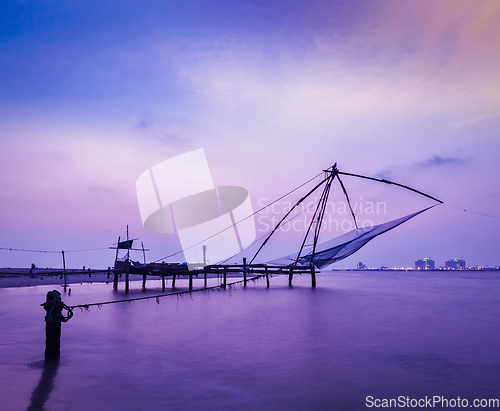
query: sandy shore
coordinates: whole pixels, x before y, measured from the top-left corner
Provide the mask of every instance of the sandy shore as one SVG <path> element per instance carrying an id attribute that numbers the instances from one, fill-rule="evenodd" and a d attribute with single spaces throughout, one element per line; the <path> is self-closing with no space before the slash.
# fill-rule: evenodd
<path id="1" fill-rule="evenodd" d="M 18 269 L 4 268 L 0 270 L 0 288 L 28 287 L 32 286 L 49 285 L 64 285 L 64 278 L 63 274 L 60 270 L 48 269 L 36 269 L 30 273 L 30 269 Z M 110 272 L 108 277 L 108 270 L 93 270 L 89 271 L 75 270 L 68 270 L 66 274 L 66 280 L 68 285 L 82 283 L 113 283 L 114 273 Z M 135 281 L 142 280 L 143 276 L 140 274 L 129 274 L 130 281 Z M 241 277 L 240 273 L 229 273 L 226 278 Z M 159 279 L 162 277 L 148 275 L 146 280 Z M 125 280 L 123 273 L 119 278 L 120 283 Z M 216 274 L 210 274 L 206 277 L 211 278 L 216 277 Z M 195 274 L 195 278 L 199 278 Z"/>
<path id="2" fill-rule="evenodd" d="M 64 277 L 62 272 L 49 269 L 35 269 L 30 274 L 30 269 L 0 269 L 0 288 L 20 287 L 24 287 L 55 284 L 60 285 L 64 285 Z M 113 281 L 113 272 L 109 273 L 105 270 L 95 270 L 89 271 L 75 270 L 71 270 L 66 273 L 66 278 L 67 284 L 86 283 L 95 283 L 93 282 L 107 283 Z M 130 274 L 130 281 L 142 279 L 142 275 L 138 275 Z"/>

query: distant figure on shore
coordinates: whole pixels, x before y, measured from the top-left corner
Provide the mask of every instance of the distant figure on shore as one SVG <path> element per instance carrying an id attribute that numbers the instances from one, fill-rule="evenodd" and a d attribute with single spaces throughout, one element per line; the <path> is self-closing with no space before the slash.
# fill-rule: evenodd
<path id="1" fill-rule="evenodd" d="M 36 269 L 34 268 L 36 268 L 34 263 L 32 263 L 31 266 L 30 270 L 30 274 L 34 272 L 32 271 Z"/>
<path id="2" fill-rule="evenodd" d="M 83 271 L 85 271 L 85 264 L 83 267 Z"/>

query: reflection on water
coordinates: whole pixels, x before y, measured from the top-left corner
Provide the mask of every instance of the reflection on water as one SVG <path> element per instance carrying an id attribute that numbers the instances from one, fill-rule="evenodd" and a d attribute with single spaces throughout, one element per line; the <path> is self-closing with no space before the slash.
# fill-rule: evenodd
<path id="1" fill-rule="evenodd" d="M 62 325 L 61 360 L 57 367 L 30 368 L 24 365 L 43 358 L 45 339 L 44 309 L 39 306 L 52 286 L 0 290 L 0 320 L 3 326 L 0 336 L 0 387 L 2 395 L 2 411 L 19 410 L 42 406 L 53 411 L 130 410 L 366 410 L 366 397 L 381 398 L 440 396 L 447 398 L 500 398 L 500 277 L 495 273 L 319 273 L 317 289 L 311 289 L 309 276 L 298 276 L 290 288 L 286 277 L 274 277 L 268 290 L 265 281 L 229 290 L 150 300 L 94 307 L 88 312 L 76 311 L 73 319 Z M 72 295 L 62 294 L 68 306 L 124 298 L 124 291 L 113 292 L 111 284 L 72 285 Z M 161 293 L 161 282 L 147 284 L 156 290 L 142 291 L 140 281 L 131 284 L 130 296 Z M 188 283 L 179 282 L 179 289 Z"/>
<path id="2" fill-rule="evenodd" d="M 37 367 L 41 366 L 43 370 L 37 387 L 33 390 L 29 407 L 27 409 L 28 411 L 35 410 L 45 410 L 44 406 L 50 395 L 53 389 L 54 385 L 54 379 L 57 373 L 59 366 L 59 360 L 52 360 L 48 361 L 44 361 Z M 37 368 L 34 364 L 30 364 L 30 368 Z"/>

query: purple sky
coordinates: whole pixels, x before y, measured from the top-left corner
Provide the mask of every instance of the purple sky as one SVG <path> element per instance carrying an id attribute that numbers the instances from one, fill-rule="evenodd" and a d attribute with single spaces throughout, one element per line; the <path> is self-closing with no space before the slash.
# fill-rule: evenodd
<path id="1" fill-rule="evenodd" d="M 1 2 L 1 66 L 0 91 L 1 186 L 0 247 L 42 250 L 75 250 L 110 246 L 129 224 L 132 237 L 138 237 L 151 249 L 147 259 L 156 259 L 177 251 L 179 244 L 174 234 L 152 234 L 142 227 L 135 190 L 136 178 L 146 169 L 168 158 L 203 147 L 216 185 L 236 185 L 248 188 L 254 208 L 288 191 L 334 163 L 343 171 L 386 178 L 419 189 L 456 207 L 499 216 L 500 8 L 499 1 L 331 1 L 141 1 Z M 368 266 L 413 266 L 415 259 L 432 256 L 440 266 L 449 258 L 464 257 L 469 265 L 500 265 L 500 219 L 464 212 L 442 204 L 379 238 L 335 267 L 353 267 L 361 260 Z M 380 223 L 434 204 L 429 200 L 400 188 L 343 178 L 354 203 L 385 202 L 385 213 L 358 216 Z M 0 266 L 61 266 L 61 255 L 0 251 Z M 67 254 L 68 267 L 113 265 L 113 250 Z M 294 236 L 282 234 L 281 245 L 290 243 Z M 257 221 L 258 236 L 264 233 L 263 219 Z M 336 189 L 331 201 L 345 200 Z M 343 232 L 324 232 L 325 240 Z M 336 214 L 340 222 L 349 216 Z"/>

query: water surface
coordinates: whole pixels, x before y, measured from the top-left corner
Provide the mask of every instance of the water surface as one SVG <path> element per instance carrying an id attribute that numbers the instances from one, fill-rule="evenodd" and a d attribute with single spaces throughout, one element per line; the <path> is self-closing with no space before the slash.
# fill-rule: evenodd
<path id="1" fill-rule="evenodd" d="M 178 298 L 173 296 L 150 300 L 93 307 L 88 313 L 76 310 L 73 319 L 62 325 L 61 361 L 50 368 L 43 364 L 44 338 L 44 311 L 40 306 L 48 290 L 59 288 L 67 305 L 106 301 L 125 297 L 125 291 L 113 292 L 111 284 L 91 284 L 73 285 L 70 297 L 58 285 L 0 290 L 0 320 L 2 324 L 0 339 L 0 382 L 3 410 L 37 409 L 42 404 L 50 410 L 366 410 L 366 397 L 383 398 L 439 396 L 469 399 L 500 398 L 500 276 L 494 272 L 349 272 L 319 273 L 317 289 L 310 289 L 310 276 L 297 276 L 291 289 L 285 277 L 272 277 L 270 290 L 264 280 L 231 290 L 197 293 Z M 161 282 L 147 283 L 153 290 L 141 291 L 139 282 L 133 282 L 129 297 L 161 293 Z M 195 286 L 202 286 L 202 280 L 195 280 Z"/>

